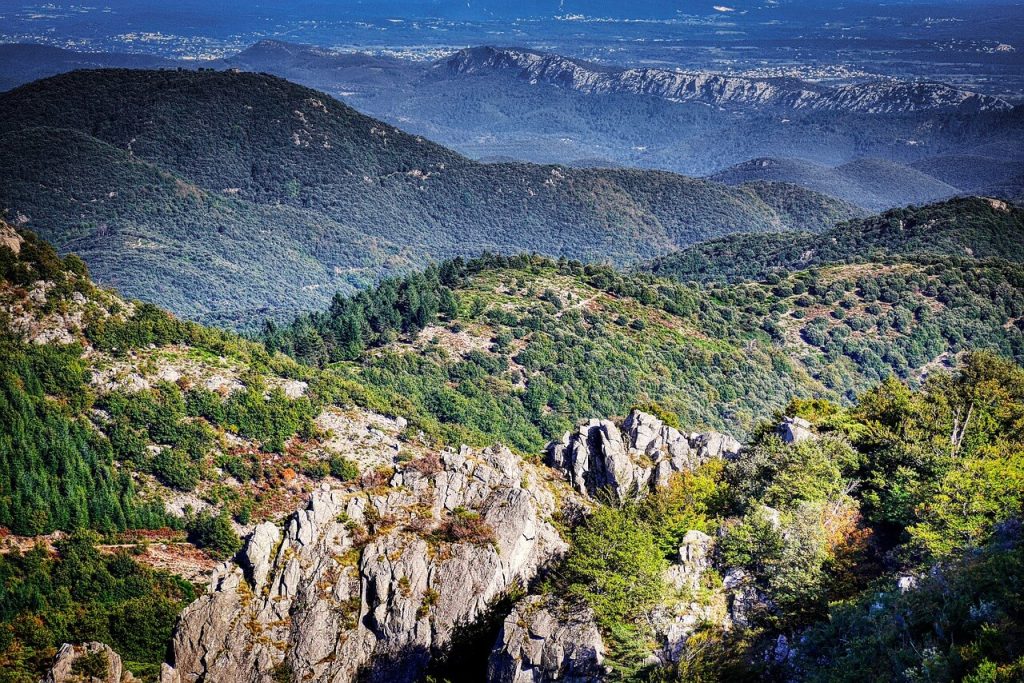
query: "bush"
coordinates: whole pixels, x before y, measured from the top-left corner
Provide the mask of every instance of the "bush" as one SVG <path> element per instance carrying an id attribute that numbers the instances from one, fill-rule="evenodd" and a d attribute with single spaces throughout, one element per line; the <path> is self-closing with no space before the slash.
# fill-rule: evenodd
<path id="1" fill-rule="evenodd" d="M 165 448 L 155 455 L 151 463 L 151 469 L 154 475 L 165 484 L 183 491 L 192 491 L 201 480 L 200 471 L 189 459 L 187 455 L 177 450 Z"/>
<path id="2" fill-rule="evenodd" d="M 109 672 L 109 658 L 105 651 L 86 652 L 77 658 L 72 664 L 72 673 L 83 677 L 87 680 L 94 678 L 105 680 Z"/>
<path id="3" fill-rule="evenodd" d="M 453 510 L 451 517 L 443 523 L 437 533 L 437 537 L 445 541 L 455 543 L 496 544 L 496 538 L 493 528 L 477 513 L 460 507 Z"/>
<path id="4" fill-rule="evenodd" d="M 242 548 L 242 540 L 235 531 L 226 510 L 216 515 L 209 511 L 205 510 L 185 521 L 189 541 L 198 547 L 204 549 L 213 557 L 217 559 L 226 559 L 236 554 Z"/>
<path id="5" fill-rule="evenodd" d="M 329 462 L 329 471 L 330 475 L 342 481 L 350 481 L 360 477 L 360 471 L 358 465 L 353 461 L 343 456 L 338 455 L 332 456 Z"/>

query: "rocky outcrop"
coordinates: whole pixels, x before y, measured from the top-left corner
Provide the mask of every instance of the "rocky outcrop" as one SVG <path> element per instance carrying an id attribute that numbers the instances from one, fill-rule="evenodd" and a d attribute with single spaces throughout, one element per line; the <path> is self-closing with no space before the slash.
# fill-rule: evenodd
<path id="1" fill-rule="evenodd" d="M 547 519 L 555 510 L 554 498 L 538 471 L 504 448 L 474 452 L 466 448 L 406 463 L 393 472 L 369 474 L 358 488 L 315 491 L 306 509 L 296 512 L 281 531 L 269 523 L 258 526 L 242 552 L 242 567 L 226 563 L 216 571 L 207 594 L 185 609 L 173 641 L 174 667 L 163 672 L 166 683 L 223 682 L 240 683 L 270 681 L 275 672 L 289 672 L 293 680 L 344 682 L 356 679 L 395 682 L 418 680 L 432 653 L 449 644 L 456 629 L 473 621 L 509 588 L 529 581 L 543 565 L 562 554 L 567 548 Z"/>
<path id="2" fill-rule="evenodd" d="M 691 530 L 686 534 L 680 547 L 677 563 L 672 565 L 666 572 L 666 583 L 678 591 L 687 591 L 694 592 L 698 590 L 705 572 L 712 567 L 712 558 L 711 554 L 712 542 L 711 537 L 701 531 Z"/>
<path id="3" fill-rule="evenodd" d="M 811 423 L 801 418 L 795 417 L 785 417 L 778 426 L 777 431 L 783 442 L 787 444 L 795 444 L 815 439 L 817 438 L 812 429 Z"/>
<path id="4" fill-rule="evenodd" d="M 707 588 L 706 574 L 713 569 L 713 539 L 702 531 L 692 530 L 685 535 L 675 562 L 665 572 L 665 584 L 675 599 L 663 602 L 652 612 L 651 621 L 659 638 L 661 646 L 657 654 L 661 662 L 679 662 L 686 650 L 688 639 L 702 626 L 715 625 L 722 630 L 727 630 L 733 626 L 727 609 L 728 597 L 720 587 L 713 590 Z"/>
<path id="5" fill-rule="evenodd" d="M 64 643 L 58 651 L 52 666 L 44 679 L 44 683 L 128 683 L 134 679 L 131 673 L 123 669 L 121 657 L 107 645 L 97 642 L 88 642 L 78 645 Z"/>
<path id="6" fill-rule="evenodd" d="M 731 437 L 714 432 L 684 434 L 650 414 L 634 410 L 621 426 L 625 435 L 610 421 L 593 419 L 573 431 L 566 433 L 560 442 L 552 443 L 548 450 L 548 464 L 562 472 L 577 491 L 593 496 L 602 490 L 609 490 L 620 500 L 645 493 L 653 487 L 664 486 L 673 473 L 691 470 L 712 458 L 732 457 L 739 452 L 740 443 Z"/>
<path id="7" fill-rule="evenodd" d="M 544 683 L 558 681 L 565 683 L 597 683 L 604 679 L 604 645 L 592 613 L 588 608 L 570 606 L 556 599 L 540 596 L 531 596 L 521 601 L 504 621 L 502 629 L 489 661 L 488 680 L 493 683 Z"/>
<path id="8" fill-rule="evenodd" d="M 5 247 L 11 251 L 15 255 L 19 254 L 24 240 L 13 227 L 6 223 L 0 221 L 0 247 Z"/>
<path id="9" fill-rule="evenodd" d="M 748 628 L 758 616 L 775 611 L 775 606 L 769 598 L 761 591 L 757 587 L 753 578 L 742 569 L 734 568 L 726 572 L 723 577 L 723 584 L 728 600 L 729 617 L 733 625 L 738 628 Z"/>
<path id="10" fill-rule="evenodd" d="M 561 442 L 551 446 L 549 450 L 549 465 L 565 473 L 573 487 L 580 492 L 592 495 L 603 489 L 611 490 L 621 500 L 632 495 L 637 487 L 645 478 L 645 473 L 627 453 L 619 430 L 611 421 L 592 419 L 573 432 L 567 433 Z"/>

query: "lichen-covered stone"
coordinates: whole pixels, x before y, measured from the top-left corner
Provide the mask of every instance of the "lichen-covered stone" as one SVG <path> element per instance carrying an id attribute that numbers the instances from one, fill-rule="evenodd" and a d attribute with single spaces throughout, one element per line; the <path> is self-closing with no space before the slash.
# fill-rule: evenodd
<path id="1" fill-rule="evenodd" d="M 439 467 L 401 466 L 384 486 L 315 491 L 307 507 L 293 514 L 282 532 L 272 525 L 260 525 L 249 538 L 242 554 L 244 568 L 225 563 L 216 570 L 207 594 L 185 609 L 173 640 L 174 666 L 163 673 L 165 683 L 256 683 L 271 680 L 275 671 L 291 671 L 293 679 L 342 683 L 362 677 L 370 681 L 401 682 L 419 680 L 432 652 L 449 644 L 456 629 L 480 616 L 506 591 L 533 578 L 541 568 L 568 549 L 548 520 L 555 510 L 554 498 L 533 468 L 505 448 L 475 452 L 467 449 L 440 454 Z"/>
<path id="2" fill-rule="evenodd" d="M 521 601 L 504 621 L 502 629 L 489 660 L 488 679 L 491 683 L 596 683 L 604 679 L 604 646 L 592 612 L 586 608 L 568 605 L 552 598 L 532 596 Z"/>

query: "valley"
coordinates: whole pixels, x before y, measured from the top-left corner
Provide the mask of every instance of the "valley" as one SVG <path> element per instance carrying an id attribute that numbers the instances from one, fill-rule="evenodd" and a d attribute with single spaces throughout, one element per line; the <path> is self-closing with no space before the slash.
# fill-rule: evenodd
<path id="1" fill-rule="evenodd" d="M 348 291 L 434 259 L 502 252 L 534 251 L 556 257 L 611 260 L 621 264 L 734 231 L 773 231 L 800 226 L 821 228 L 860 212 L 848 204 L 795 186 L 764 184 L 737 187 L 661 172 L 620 169 L 583 169 L 515 163 L 483 164 L 365 116 L 322 94 L 270 76 L 228 72 L 97 70 L 54 77 L 0 96 L 0 160 L 13 171 L 0 190 L 0 199 L 13 219 L 65 249 L 73 248 L 91 262 L 98 280 L 198 319 L 245 327 L 292 312 L 324 305 L 337 290 Z M 45 164 L 37 163 L 43 150 L 54 150 Z M 181 267 L 191 268 L 189 278 L 174 276 Z"/>

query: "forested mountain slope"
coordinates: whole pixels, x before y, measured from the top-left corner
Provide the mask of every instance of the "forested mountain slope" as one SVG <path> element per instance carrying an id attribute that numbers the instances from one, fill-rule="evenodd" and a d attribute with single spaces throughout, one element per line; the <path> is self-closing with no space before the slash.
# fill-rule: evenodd
<path id="1" fill-rule="evenodd" d="M 171 647 L 174 665 L 216 681 L 234 681 L 239 667 L 273 678 L 293 672 L 353 681 L 364 666 L 381 680 L 411 682 L 426 673 L 455 681 L 502 680 L 497 672 L 574 664 L 627 680 L 747 680 L 761 676 L 813 681 L 882 679 L 909 671 L 980 672 L 1001 683 L 1020 675 L 1021 481 L 1020 417 L 1024 412 L 1024 373 L 1004 359 L 961 351 L 984 349 L 1023 358 L 1024 271 L 1009 260 L 935 256 L 830 265 L 780 275 L 774 284 L 692 285 L 532 255 L 451 261 L 333 302 L 329 311 L 266 330 L 261 344 L 175 318 L 153 305 L 129 301 L 92 284 L 82 259 L 59 256 L 35 235 L 0 224 L 0 418 L 0 533 L 14 532 L 0 554 L 0 671 L 22 680 L 42 679 L 60 643 L 100 640 L 116 648 L 136 676 L 155 681 Z M 515 644 L 526 637 L 550 654 L 536 662 Z M 203 596 L 175 573 L 212 584 Z M 709 426 L 747 437 L 745 447 Z"/>
<path id="2" fill-rule="evenodd" d="M 355 377 L 395 389 L 414 404 L 404 411 L 471 425 L 485 434 L 524 446 L 552 438 L 580 415 L 623 413 L 632 401 L 657 400 L 689 423 L 707 424 L 741 434 L 774 399 L 784 394 L 847 396 L 890 374 L 913 378 L 969 349 L 991 349 L 1021 360 L 1024 343 L 1018 318 L 1024 310 L 1022 266 L 999 258 L 948 257 L 926 252 L 904 258 L 879 253 L 876 260 L 867 244 L 879 242 L 870 222 L 848 226 L 846 258 L 779 271 L 765 282 L 680 284 L 648 276 L 624 275 L 610 268 L 544 260 L 488 258 L 464 264 L 451 263 L 352 297 L 336 297 L 328 311 L 301 317 L 289 326 L 268 328 L 267 343 L 315 366 L 335 363 Z M 977 233 L 1009 239 L 1003 232 L 1005 212 L 978 199 L 974 206 Z M 955 212 L 949 204 L 922 209 L 938 217 Z M 397 341 L 410 333 L 420 333 L 412 346 Z M 478 352 L 484 348 L 500 352 L 496 360 Z M 975 240 L 980 256 L 992 256 L 981 248 L 981 237 Z M 721 258 L 721 269 L 733 263 L 730 256 Z M 970 201 L 960 207 L 970 217 Z"/>
<path id="3" fill-rule="evenodd" d="M 894 207 L 938 201 L 961 193 L 962 186 L 944 182 L 913 167 L 879 159 L 860 159 L 833 167 L 802 160 L 762 158 L 738 164 L 711 175 L 709 179 L 734 185 L 756 181 L 788 182 L 832 196 L 873 211 L 880 211 Z M 983 181 L 965 187 L 978 187 Z"/>
<path id="4" fill-rule="evenodd" d="M 502 252 L 534 251 L 556 256 L 621 262 L 660 255 L 680 246 L 740 230 L 758 232 L 823 226 L 856 213 L 849 205 L 793 186 L 737 188 L 667 173 L 632 170 L 590 170 L 522 164 L 480 164 L 363 115 L 321 93 L 266 75 L 224 72 L 99 70 L 75 72 L 27 85 L 0 96 L 0 162 L 13 173 L 0 190 L 0 201 L 12 220 L 23 222 L 62 249 L 74 248 L 92 260 L 97 279 L 190 316 L 245 325 L 259 308 L 272 315 L 325 303 L 333 292 L 412 263 L 491 250 Z M 173 268 L 177 253 L 193 254 L 202 265 L 188 280 L 152 276 Z M 143 268 L 118 268 L 111 260 L 124 257 Z M 51 146 L 56 163 L 42 162 Z M 309 267 L 279 267 L 282 260 Z"/>
<path id="5" fill-rule="evenodd" d="M 1024 261 L 1024 209 L 1000 200 L 981 198 L 966 198 L 925 206 L 890 210 L 878 216 L 847 222 L 819 235 L 795 233 L 768 235 L 739 235 L 703 243 L 656 260 L 643 268 L 649 272 L 682 280 L 759 280 L 770 276 L 831 264 L 926 257 L 1006 259 L 1015 262 Z"/>

